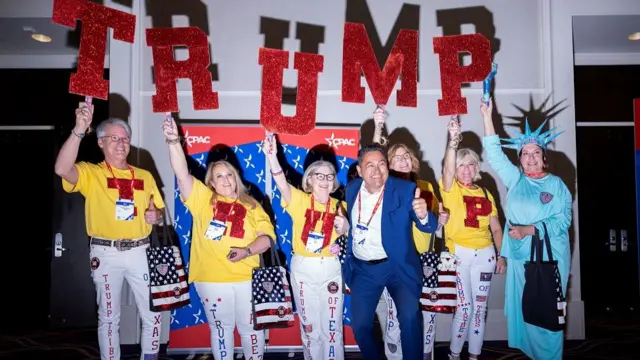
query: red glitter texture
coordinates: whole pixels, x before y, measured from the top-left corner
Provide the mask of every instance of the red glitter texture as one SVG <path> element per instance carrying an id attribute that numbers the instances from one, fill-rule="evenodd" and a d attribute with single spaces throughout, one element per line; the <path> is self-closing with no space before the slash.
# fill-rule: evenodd
<path id="1" fill-rule="evenodd" d="M 152 97 L 153 112 L 159 113 L 178 112 L 177 84 L 176 80 L 182 78 L 191 80 L 194 110 L 210 110 L 219 108 L 218 93 L 212 90 L 213 79 L 208 69 L 211 63 L 207 35 L 199 27 L 183 27 L 181 28 L 168 28 L 146 29 L 146 35 L 147 45 L 152 47 L 156 92 Z M 174 46 L 184 46 L 188 47 L 189 59 L 182 61 L 174 60 Z"/>
<path id="2" fill-rule="evenodd" d="M 106 42 L 108 28 L 112 28 L 114 39 L 130 43 L 134 43 L 136 16 L 128 13 L 113 9 L 85 0 L 54 0 L 52 22 L 74 29 L 78 19 L 82 22 L 82 27 L 76 73 L 71 75 L 70 80 L 69 92 L 80 95 L 93 97 L 108 100 L 109 82 L 103 78 L 104 66 L 106 51 Z"/>
<path id="3" fill-rule="evenodd" d="M 296 101 L 296 115 L 291 117 L 282 115 L 281 111 L 283 78 L 284 69 L 289 67 L 289 51 L 261 48 L 259 52 L 259 64 L 263 66 L 262 76 L 261 103 L 260 121 L 264 128 L 271 132 L 283 134 L 298 135 L 307 135 L 315 128 L 318 84 L 318 74 L 323 71 L 324 58 L 322 55 L 296 52 L 294 56 L 294 69 L 298 71 L 298 81 Z"/>
<path id="4" fill-rule="evenodd" d="M 469 35 L 460 35 L 437 37 L 433 39 L 434 52 L 439 55 L 442 95 L 442 99 L 438 99 L 438 112 L 440 116 L 466 114 L 467 112 L 467 105 L 466 98 L 462 97 L 460 85 L 464 83 L 483 81 L 491 70 L 491 47 L 490 42 L 486 37 L 481 34 L 473 34 Z M 458 52 L 467 52 L 471 54 L 472 60 L 471 64 L 467 66 L 461 66 L 459 62 Z"/>
<path id="5" fill-rule="evenodd" d="M 376 104 L 381 105 L 387 104 L 396 83 L 402 72 L 401 87 L 397 92 L 396 105 L 410 107 L 417 107 L 417 81 L 418 59 L 418 31 L 401 29 L 381 72 L 380 67 L 364 25 L 357 23 L 345 23 L 344 28 L 342 82 L 342 102 L 365 103 L 365 89 L 361 85 L 361 69 L 363 73 Z"/>

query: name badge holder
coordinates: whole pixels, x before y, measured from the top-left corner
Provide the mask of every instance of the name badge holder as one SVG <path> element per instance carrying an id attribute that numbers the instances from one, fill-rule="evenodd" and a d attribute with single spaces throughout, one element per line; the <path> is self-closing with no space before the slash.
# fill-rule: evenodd
<path id="1" fill-rule="evenodd" d="M 205 233 L 205 237 L 211 240 L 218 241 L 220 241 L 226 230 L 226 223 L 224 223 L 218 220 L 212 220 L 209 225 Z"/>

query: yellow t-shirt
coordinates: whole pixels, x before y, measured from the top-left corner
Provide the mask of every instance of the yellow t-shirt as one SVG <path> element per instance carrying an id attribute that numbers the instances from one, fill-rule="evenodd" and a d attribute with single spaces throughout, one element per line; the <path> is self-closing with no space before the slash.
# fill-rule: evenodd
<path id="1" fill-rule="evenodd" d="M 233 247 L 246 247 L 258 237 L 260 231 L 275 240 L 274 228 L 269 217 L 257 201 L 252 209 L 250 204 L 240 202 L 218 195 L 216 201 L 216 219 L 226 223 L 226 229 L 220 240 L 212 240 L 206 237 L 207 230 L 214 217 L 212 201 L 213 191 L 206 186 L 200 181 L 194 178 L 192 191 L 187 199 L 181 199 L 194 218 L 191 233 L 191 241 L 189 273 L 189 282 L 238 282 L 251 280 L 253 269 L 259 267 L 259 258 L 257 254 L 234 263 L 228 260 L 227 256 Z"/>
<path id="2" fill-rule="evenodd" d="M 430 208 L 437 216 L 438 212 L 439 203 L 434 191 L 432 184 L 428 182 L 422 180 L 418 180 L 417 183 L 418 188 L 421 190 L 421 198 L 426 200 L 427 204 Z M 419 253 L 423 253 L 428 251 L 429 246 L 431 238 L 431 233 L 425 233 L 420 231 L 414 223 L 413 225 L 413 236 L 416 248 Z"/>
<path id="3" fill-rule="evenodd" d="M 477 187 L 473 189 L 460 185 L 455 179 L 449 192 L 445 192 L 441 178 L 439 183 L 442 198 L 444 206 L 450 210 L 450 218 L 445 227 L 445 235 L 446 239 L 445 244 L 451 252 L 454 252 L 454 245 L 459 245 L 467 248 L 476 249 L 481 249 L 493 244 L 492 235 L 489 225 L 491 216 L 497 216 L 497 210 L 493 196 L 487 192 L 487 197 L 481 187 Z"/>
<path id="4" fill-rule="evenodd" d="M 326 213 L 326 205 L 315 201 L 313 215 L 311 209 L 311 194 L 306 193 L 290 185 L 291 199 L 289 204 L 285 203 L 284 199 L 281 200 L 281 205 L 288 213 L 292 219 L 292 226 L 293 230 L 292 237 L 293 252 L 298 255 L 312 257 L 334 257 L 329 250 L 331 245 L 337 239 L 338 235 L 333 226 L 338 200 L 334 198 L 330 197 L 330 208 L 329 213 Z M 309 232 L 328 234 L 323 229 L 330 229 L 330 234 L 327 245 L 318 254 L 307 250 L 303 237 L 309 238 Z M 346 207 L 343 201 L 339 204 L 344 210 Z M 325 217 L 326 221 L 321 220 Z"/>
<path id="5" fill-rule="evenodd" d="M 134 180 L 132 184 L 132 175 L 129 169 L 122 170 L 111 166 L 112 174 L 104 161 L 98 164 L 93 164 L 86 162 L 75 163 L 79 176 L 75 186 L 64 179 L 62 180 L 63 188 L 66 192 L 80 192 L 85 198 L 85 207 L 86 229 L 89 236 L 115 240 L 144 238 L 151 233 L 152 225 L 145 223 L 144 213 L 149 206 L 149 201 L 152 194 L 156 209 L 161 209 L 165 207 L 162 197 L 152 176 L 148 171 L 131 166 L 134 174 Z M 116 202 L 120 199 L 133 199 L 134 207 L 134 215 L 133 220 L 116 220 Z M 112 179 L 114 175 L 117 180 Z"/>

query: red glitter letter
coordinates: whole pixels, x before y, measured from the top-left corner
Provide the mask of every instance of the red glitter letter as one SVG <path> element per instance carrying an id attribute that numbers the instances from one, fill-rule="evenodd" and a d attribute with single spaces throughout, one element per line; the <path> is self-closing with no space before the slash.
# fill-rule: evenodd
<path id="1" fill-rule="evenodd" d="M 492 210 L 492 204 L 486 197 L 463 196 L 463 201 L 465 205 L 466 209 L 466 217 L 464 223 L 466 227 L 479 228 L 479 223 L 478 216 L 487 216 L 491 214 Z"/>
<path id="2" fill-rule="evenodd" d="M 361 68 L 364 73 L 366 80 L 376 104 L 383 105 L 387 103 L 396 82 L 402 72 L 401 87 L 397 92 L 397 98 L 396 102 L 397 106 L 417 107 L 417 71 L 418 31 L 412 30 L 401 30 L 391 50 L 384 67 L 381 71 L 365 28 L 363 24 L 345 23 L 344 27 L 342 89 L 342 101 L 360 103 L 365 103 L 365 90 L 361 85 Z"/>
<path id="3" fill-rule="evenodd" d="M 467 114 L 467 109 L 466 98 L 462 97 L 460 86 L 464 83 L 480 81 L 484 80 L 491 70 L 491 48 L 490 41 L 481 34 L 474 34 L 470 35 L 460 35 L 437 37 L 433 38 L 434 52 L 439 55 L 442 95 L 442 99 L 438 99 L 438 112 L 440 116 L 450 115 Z M 467 52 L 471 54 L 472 62 L 469 66 L 460 66 L 459 61 L 458 52 Z"/>
<path id="4" fill-rule="evenodd" d="M 82 21 L 82 27 L 77 67 L 77 72 L 70 77 L 69 91 L 75 94 L 94 97 L 107 100 L 109 91 L 109 82 L 103 78 L 107 32 L 108 28 L 112 28 L 114 39 L 130 43 L 134 43 L 134 38 L 136 18 L 134 15 L 113 9 L 85 0 L 54 0 L 52 22 L 74 29 L 76 20 Z"/>
<path id="5" fill-rule="evenodd" d="M 289 62 L 289 51 L 261 48 L 259 52 L 259 64 L 263 66 L 262 79 L 261 113 L 260 118 L 261 123 L 267 130 L 277 133 L 295 135 L 307 135 L 315 126 L 318 84 L 318 73 L 323 71 L 323 56 L 315 54 L 296 52 L 294 56 L 294 69 L 298 70 L 298 81 L 296 103 L 296 115 L 292 117 L 281 115 L 283 76 L 284 69 L 288 68 Z"/>
<path id="6" fill-rule="evenodd" d="M 176 80 L 182 78 L 191 79 L 193 101 L 195 110 L 219 109 L 218 94 L 212 90 L 212 77 L 208 69 L 210 62 L 209 48 L 206 34 L 199 27 L 184 27 L 182 28 L 163 28 L 146 30 L 147 45 L 152 47 L 156 90 L 156 94 L 152 98 L 153 112 L 178 112 L 177 86 Z M 182 61 L 174 60 L 173 46 L 187 46 L 189 54 L 189 59 Z"/>

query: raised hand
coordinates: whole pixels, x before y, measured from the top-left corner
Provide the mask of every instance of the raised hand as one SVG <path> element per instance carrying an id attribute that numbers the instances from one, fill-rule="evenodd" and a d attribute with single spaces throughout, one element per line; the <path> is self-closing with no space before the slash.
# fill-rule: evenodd
<path id="1" fill-rule="evenodd" d="M 383 105 L 379 105 L 376 109 L 373 114 L 373 118 L 374 122 L 376 128 L 382 128 L 384 125 L 386 121 L 387 117 L 387 113 L 384 106 Z"/>
<path id="2" fill-rule="evenodd" d="M 84 102 L 80 102 L 78 107 L 75 112 L 76 118 L 76 124 L 74 129 L 77 133 L 81 134 L 87 132 L 91 124 L 92 120 L 94 106 L 93 105 L 89 108 L 88 104 Z"/>
<path id="3" fill-rule="evenodd" d="M 338 215 L 337 213 L 334 219 L 334 227 L 336 232 L 340 235 L 342 235 L 346 233 L 349 229 L 349 224 L 346 215 L 343 210 L 341 206 L 338 209 Z"/>
<path id="4" fill-rule="evenodd" d="M 176 122 L 175 121 L 172 117 L 169 117 L 164 119 L 163 126 L 163 133 L 167 141 L 175 141 L 179 139 L 179 134 Z"/>
<path id="5" fill-rule="evenodd" d="M 416 188 L 414 199 L 412 203 L 413 207 L 413 209 L 419 219 L 425 219 L 427 216 L 427 205 L 426 201 L 422 198 L 420 197 L 421 193 L 420 189 Z"/>
<path id="6" fill-rule="evenodd" d="M 493 104 L 492 103 L 492 98 L 490 98 L 489 103 L 487 106 L 484 102 L 485 101 L 481 101 L 481 104 L 480 109 L 483 116 L 483 117 L 490 118 L 492 117 Z"/>
<path id="7" fill-rule="evenodd" d="M 267 132 L 264 140 L 262 143 L 262 149 L 265 154 L 272 156 L 276 156 L 277 154 L 277 145 L 276 141 L 275 134 L 270 132 Z"/>
<path id="8" fill-rule="evenodd" d="M 447 127 L 449 134 L 449 138 L 453 141 L 459 141 L 459 140 L 461 136 L 461 128 L 459 119 L 458 115 L 453 115 L 455 116 L 451 116 L 451 118 L 447 126 Z"/>
<path id="9" fill-rule="evenodd" d="M 439 213 L 438 220 L 439 224 L 443 226 L 449 221 L 450 215 L 449 211 L 447 211 L 444 207 L 442 203 L 439 203 Z"/>
<path id="10" fill-rule="evenodd" d="M 155 206 L 153 199 L 153 195 L 151 195 L 150 198 L 149 202 L 149 206 L 145 212 L 145 221 L 149 224 L 157 224 L 160 219 L 160 213 L 156 207 Z"/>

